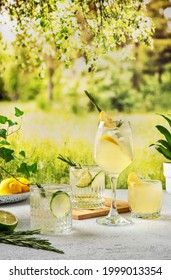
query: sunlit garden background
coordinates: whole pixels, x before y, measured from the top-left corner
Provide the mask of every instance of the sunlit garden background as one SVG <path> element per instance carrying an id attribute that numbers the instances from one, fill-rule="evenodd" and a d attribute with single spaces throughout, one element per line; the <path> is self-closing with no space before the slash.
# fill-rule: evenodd
<path id="1" fill-rule="evenodd" d="M 123 37 L 120 46 L 113 51 L 109 51 L 101 54 L 95 64 L 87 64 L 84 55 L 72 53 L 70 63 L 56 59 L 55 54 L 48 46 L 42 62 L 42 52 L 41 48 L 34 53 L 34 45 L 31 37 L 26 36 L 22 39 L 24 32 L 19 32 L 14 39 L 11 32 L 12 25 L 7 19 L 6 14 L 1 17 L 0 31 L 2 34 L 0 56 L 1 60 L 0 69 L 0 115 L 4 115 L 14 119 L 14 107 L 18 108 L 24 112 L 21 123 L 18 130 L 9 136 L 16 153 L 23 149 L 27 155 L 26 159 L 28 163 L 37 162 L 38 170 L 33 179 L 41 183 L 54 182 L 67 183 L 69 179 L 69 167 L 57 158 L 60 153 L 82 164 L 90 164 L 94 162 L 93 156 L 94 140 L 99 118 L 98 112 L 85 94 L 85 90 L 91 93 L 101 108 L 118 119 L 124 118 L 130 120 L 133 133 L 134 147 L 134 162 L 119 176 L 118 188 L 127 188 L 127 174 L 133 170 L 143 177 L 153 178 L 162 180 L 164 188 L 164 180 L 162 166 L 165 158 L 149 145 L 155 143 L 160 137 L 155 125 L 166 123 L 159 114 L 170 114 L 171 108 L 171 2 L 166 0 L 148 0 L 146 14 L 151 18 L 155 26 L 153 37 L 153 48 L 137 41 L 132 44 L 126 44 Z M 2 158 L 0 164 L 10 172 L 16 175 L 17 161 L 4 162 Z M 3 170 L 0 174 L 1 179 L 8 176 Z M 91 48 L 90 37 L 85 43 Z M 45 30 L 47 23 L 42 21 L 41 25 Z M 1 16 L 6 8 L 0 6 Z M 42 1 L 52 5 L 54 1 Z M 25 45 L 30 38 L 28 49 Z M 141 1 L 127 1 L 131 2 L 143 2 Z M 51 36 L 55 34 L 48 32 Z M 8 1 L 13 3 L 16 1 Z"/>

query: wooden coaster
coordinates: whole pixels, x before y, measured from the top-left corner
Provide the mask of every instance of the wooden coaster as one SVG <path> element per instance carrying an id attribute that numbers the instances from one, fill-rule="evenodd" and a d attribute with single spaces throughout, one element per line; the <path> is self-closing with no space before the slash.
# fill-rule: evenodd
<path id="1" fill-rule="evenodd" d="M 78 209 L 74 208 L 72 211 L 72 215 L 73 219 L 79 220 L 86 219 L 103 216 L 107 215 L 109 211 L 110 207 L 111 199 L 109 198 L 105 198 L 105 206 L 104 208 L 91 210 L 87 209 Z M 117 209 L 119 213 L 122 213 L 129 212 L 129 210 L 128 203 L 125 201 L 117 200 Z"/>

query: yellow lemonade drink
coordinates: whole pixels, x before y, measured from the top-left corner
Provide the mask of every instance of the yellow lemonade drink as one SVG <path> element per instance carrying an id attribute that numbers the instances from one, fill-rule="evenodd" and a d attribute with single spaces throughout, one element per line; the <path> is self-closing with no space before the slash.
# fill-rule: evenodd
<path id="1" fill-rule="evenodd" d="M 130 209 L 134 217 L 147 218 L 154 218 L 159 217 L 161 209 L 162 203 L 163 194 L 162 185 L 161 181 L 155 180 L 141 180 L 138 182 L 133 182 L 129 184 L 128 189 L 128 201 Z"/>
<path id="2" fill-rule="evenodd" d="M 97 136 L 95 150 L 96 148 L 95 155 L 95 159 L 99 166 L 101 166 L 107 173 L 111 173 L 120 174 L 132 161 L 132 148 L 129 143 L 130 143 L 129 138 L 130 137 L 129 133 L 129 131 L 127 137 L 122 137 L 122 130 L 118 131 L 117 127 L 112 127 L 110 128 L 108 127 L 105 132 L 105 129 L 102 135 L 99 130 L 99 133 Z"/>

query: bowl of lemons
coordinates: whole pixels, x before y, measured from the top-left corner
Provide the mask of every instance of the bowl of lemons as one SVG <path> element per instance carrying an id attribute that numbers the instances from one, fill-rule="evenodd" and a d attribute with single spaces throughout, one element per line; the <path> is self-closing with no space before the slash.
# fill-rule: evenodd
<path id="1" fill-rule="evenodd" d="M 0 186 L 0 204 L 12 203 L 24 200 L 29 196 L 30 190 L 30 184 L 29 180 L 23 177 L 18 178 L 10 177 L 12 178 L 7 178 L 1 181 Z"/>

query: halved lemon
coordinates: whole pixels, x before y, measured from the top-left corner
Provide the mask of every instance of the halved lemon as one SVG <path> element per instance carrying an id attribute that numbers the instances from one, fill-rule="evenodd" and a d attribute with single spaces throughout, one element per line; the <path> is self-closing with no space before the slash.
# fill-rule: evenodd
<path id="1" fill-rule="evenodd" d="M 116 140 L 110 136 L 106 134 L 105 134 L 101 136 L 101 140 L 105 140 L 110 142 L 116 145 L 119 145 L 117 141 L 116 143 Z"/>
<path id="2" fill-rule="evenodd" d="M 53 214 L 56 218 L 62 218 L 67 216 L 71 210 L 71 204 L 70 195 L 69 197 L 68 193 L 62 191 L 58 191 L 54 193 L 53 193 L 52 197 L 50 201 L 50 209 Z"/>
<path id="3" fill-rule="evenodd" d="M 136 183 L 137 187 L 138 186 L 142 184 L 142 181 L 135 172 L 131 172 L 128 176 L 127 181 L 128 187 L 130 187 L 132 183 Z"/>
<path id="4" fill-rule="evenodd" d="M 2 210 L 0 210 L 0 231 L 5 232 L 12 232 L 16 227 L 18 223 L 18 220 L 16 216 L 10 212 Z"/>

